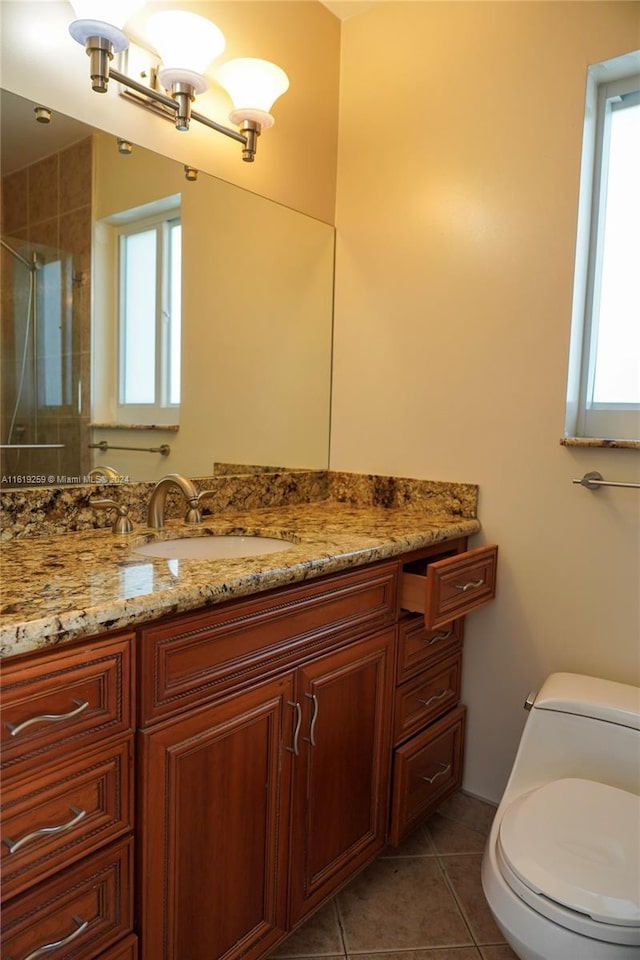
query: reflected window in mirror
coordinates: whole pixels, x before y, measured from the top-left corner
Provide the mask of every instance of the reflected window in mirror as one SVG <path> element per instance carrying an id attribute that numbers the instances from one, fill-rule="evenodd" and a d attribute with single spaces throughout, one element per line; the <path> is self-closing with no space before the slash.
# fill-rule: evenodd
<path id="1" fill-rule="evenodd" d="M 104 344 L 110 359 L 117 391 L 116 409 L 111 411 L 111 420 L 123 424 L 175 424 L 179 422 L 181 375 L 182 224 L 179 198 L 172 197 L 131 210 L 124 211 L 101 222 L 96 234 L 96 268 L 101 274 L 99 287 L 107 292 L 102 309 L 96 312 L 97 335 L 95 342 Z"/>
<path id="2" fill-rule="evenodd" d="M 181 279 L 181 223 L 178 217 L 150 222 L 130 224 L 119 232 L 119 339 L 118 356 L 119 378 L 119 401 L 125 415 L 133 408 L 141 406 L 147 411 L 157 408 L 178 407 L 180 402 L 180 332 L 181 320 L 180 301 Z"/>

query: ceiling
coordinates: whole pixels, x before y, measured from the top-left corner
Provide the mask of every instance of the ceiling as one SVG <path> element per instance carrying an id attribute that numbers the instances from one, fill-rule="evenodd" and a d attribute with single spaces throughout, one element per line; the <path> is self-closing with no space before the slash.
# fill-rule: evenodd
<path id="1" fill-rule="evenodd" d="M 376 0 L 321 0 L 324 6 L 328 8 L 335 16 L 342 20 L 363 12 L 373 6 Z"/>

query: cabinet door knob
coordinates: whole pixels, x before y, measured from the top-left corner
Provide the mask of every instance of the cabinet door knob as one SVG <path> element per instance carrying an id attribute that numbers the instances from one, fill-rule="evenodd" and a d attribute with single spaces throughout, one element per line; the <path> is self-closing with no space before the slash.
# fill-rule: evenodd
<path id="1" fill-rule="evenodd" d="M 418 698 L 419 703 L 424 706 L 428 706 L 431 702 L 442 699 L 446 696 L 453 693 L 453 691 L 449 689 L 444 689 L 439 693 L 432 696 L 426 700 Z"/>
<path id="2" fill-rule="evenodd" d="M 454 584 L 455 589 L 464 592 L 481 587 L 486 581 L 482 578 L 475 581 L 471 581 L 464 584 Z"/>
<path id="3" fill-rule="evenodd" d="M 40 828 L 24 836 L 15 842 L 9 837 L 3 838 L 3 842 L 8 848 L 10 854 L 14 853 L 31 841 L 40 837 L 62 833 L 72 828 L 82 820 L 86 815 L 86 811 L 72 806 L 70 809 L 74 815 L 68 822 L 54 826 Z"/>
<path id="4" fill-rule="evenodd" d="M 433 776 L 429 777 L 424 776 L 420 778 L 430 784 L 432 784 L 435 780 L 449 772 L 451 768 L 451 763 L 443 764 L 445 763 L 440 763 L 441 769 L 434 774 Z"/>
<path id="5" fill-rule="evenodd" d="M 83 932 L 88 926 L 90 922 L 81 920 L 82 919 L 74 915 L 73 919 L 78 927 L 72 933 L 58 941 L 43 945 L 28 955 L 24 960 L 35 960 L 39 957 L 58 948 L 69 944 Z"/>
<path id="6" fill-rule="evenodd" d="M 434 644 L 445 640 L 450 638 L 453 634 L 453 630 L 449 630 L 442 633 L 437 634 L 429 639 L 425 639 L 425 643 L 429 646 Z"/>
<path id="7" fill-rule="evenodd" d="M 312 746 L 316 746 L 315 735 L 315 728 L 318 716 L 318 700 L 315 694 L 306 693 L 305 696 L 313 702 L 313 709 L 309 731 L 309 737 L 305 738 Z"/>
<path id="8" fill-rule="evenodd" d="M 287 750 L 297 756 L 299 755 L 298 741 L 302 720 L 302 712 L 300 704 L 296 701 L 288 701 L 288 705 L 296 710 L 296 724 L 293 736 L 293 747 L 287 747 Z"/>
<path id="9" fill-rule="evenodd" d="M 10 731 L 10 736 L 16 736 L 23 730 L 35 723 L 46 722 L 58 722 L 72 718 L 83 712 L 89 705 L 89 701 L 81 702 L 73 699 L 73 703 L 76 704 L 76 708 L 66 713 L 62 714 L 38 715 L 27 720 L 16 726 L 8 722 L 7 725 Z"/>

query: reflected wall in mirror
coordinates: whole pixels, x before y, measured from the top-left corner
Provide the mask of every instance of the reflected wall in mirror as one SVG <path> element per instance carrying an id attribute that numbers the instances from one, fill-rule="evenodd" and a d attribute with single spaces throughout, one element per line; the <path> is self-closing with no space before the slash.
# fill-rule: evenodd
<path id="1" fill-rule="evenodd" d="M 131 480 L 154 480 L 174 470 L 193 476 L 211 475 L 214 463 L 320 469 L 328 467 L 331 369 L 334 227 L 205 174 L 187 182 L 183 165 L 134 145 L 131 155 L 120 155 L 116 138 L 57 115 L 44 127 L 34 121 L 33 104 L 2 90 L 2 308 L 1 471 L 4 485 L 76 482 L 94 468 L 109 466 Z M 123 408 L 118 359 L 122 320 L 119 284 L 123 274 L 119 236 L 155 220 L 176 222 L 181 223 L 180 297 L 159 302 L 162 328 L 176 312 L 181 315 L 181 340 L 157 345 L 157 364 L 150 358 L 156 348 L 144 326 L 149 304 L 147 269 L 129 270 L 136 282 L 129 316 L 131 329 L 142 339 L 128 351 L 132 382 L 142 382 L 144 361 L 149 368 L 180 355 L 180 406 Z"/>

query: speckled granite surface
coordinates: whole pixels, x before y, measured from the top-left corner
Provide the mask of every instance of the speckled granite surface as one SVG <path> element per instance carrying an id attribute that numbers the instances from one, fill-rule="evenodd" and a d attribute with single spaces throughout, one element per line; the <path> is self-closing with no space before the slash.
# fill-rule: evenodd
<path id="1" fill-rule="evenodd" d="M 0 499 L 0 540 L 4 541 L 110 527 L 114 515 L 92 509 L 91 499 L 110 498 L 129 508 L 129 515 L 134 523 L 145 523 L 147 506 L 154 484 L 113 482 L 58 486 L 47 486 L 13 490 L 3 490 Z M 195 478 L 194 483 L 198 491 L 215 490 L 215 494 L 203 503 L 203 513 L 216 516 L 226 510 L 309 502 L 326 498 L 328 491 L 328 475 L 324 470 L 260 475 Z M 185 503 L 175 491 L 169 491 L 166 503 L 166 517 L 177 519 L 185 514 Z"/>
<path id="2" fill-rule="evenodd" d="M 323 480 L 325 494 L 314 501 L 256 505 L 257 491 L 245 477 L 245 506 L 235 502 L 197 527 L 188 527 L 180 520 L 170 520 L 163 531 L 152 531 L 138 524 L 131 535 L 117 536 L 104 529 L 11 540 L 3 544 L 1 561 L 0 656 L 11 656 L 108 630 L 136 625 L 169 613 L 185 611 L 398 555 L 431 543 L 474 534 L 481 528 L 475 516 L 477 489 L 474 485 L 448 484 L 337 474 Z M 234 533 L 275 536 L 295 541 L 285 552 L 251 558 L 213 561 L 149 559 L 133 553 L 136 546 L 154 539 Z M 388 502 L 388 506 L 371 503 L 377 496 Z M 327 484 L 334 495 L 327 500 Z"/>
<path id="3" fill-rule="evenodd" d="M 560 444 L 569 447 L 589 447 L 631 449 L 640 449 L 640 441 L 634 440 L 601 439 L 591 438 L 587 438 L 565 437 L 560 440 Z"/>

